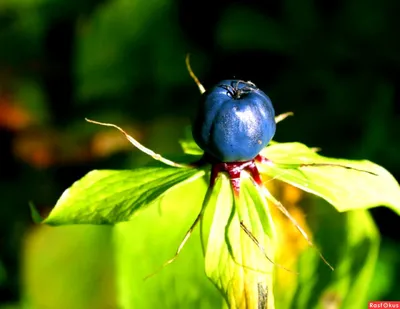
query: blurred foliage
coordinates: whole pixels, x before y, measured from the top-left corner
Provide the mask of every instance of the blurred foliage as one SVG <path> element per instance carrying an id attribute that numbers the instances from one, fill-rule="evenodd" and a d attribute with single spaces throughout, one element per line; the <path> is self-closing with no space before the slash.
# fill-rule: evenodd
<path id="1" fill-rule="evenodd" d="M 30 231 L 24 242 L 22 266 L 23 274 L 22 279 L 23 297 L 28 308 L 115 308 L 115 283 L 113 275 L 112 248 L 111 238 L 113 230 L 109 227 L 71 226 L 57 229 L 41 226 Z"/>
<path id="2" fill-rule="evenodd" d="M 0 5 L 0 193 L 2 197 L 0 208 L 0 302 L 6 308 L 28 307 L 31 301 L 40 306 L 46 288 L 63 289 L 59 280 L 36 277 L 35 269 L 47 266 L 62 269 L 61 264 L 75 268 L 71 273 L 93 270 L 92 277 L 86 282 L 93 288 L 96 276 L 104 275 L 101 280 L 108 281 L 107 276 L 99 273 L 104 267 L 88 263 L 93 253 L 97 259 L 108 244 L 107 231 L 89 227 L 73 227 L 60 230 L 32 227 L 27 201 L 34 200 L 44 214 L 50 210 L 63 190 L 92 169 L 109 168 L 127 168 L 145 163 L 147 159 L 136 151 L 126 152 L 130 149 L 118 134 L 107 134 L 84 122 L 84 117 L 118 123 L 151 148 L 159 152 L 179 152 L 178 141 L 195 110 L 198 94 L 184 67 L 184 55 L 191 51 L 193 68 L 206 87 L 223 78 L 236 77 L 253 81 L 270 95 L 277 112 L 294 111 L 296 116 L 278 126 L 276 141 L 300 141 L 312 146 L 321 146 L 324 155 L 357 159 L 368 159 L 385 167 L 400 179 L 400 166 L 398 137 L 400 133 L 400 42 L 397 38 L 399 2 L 394 0 L 374 1 L 245 1 L 162 1 L 94 0 L 75 2 L 60 0 L 1 0 Z M 371 212 L 384 236 L 375 275 L 370 285 L 369 299 L 400 299 L 399 220 L 390 210 L 376 209 Z M 77 238 L 81 238 L 82 264 L 66 263 L 64 254 Z M 51 250 L 40 249 L 40 240 L 54 244 Z M 47 281 L 42 292 L 35 286 Z M 53 251 L 62 254 L 58 258 L 50 255 Z M 99 289 L 108 287 L 97 282 Z"/>
<path id="3" fill-rule="evenodd" d="M 357 210 L 344 213 L 339 213 L 324 201 L 306 196 L 301 191 L 288 187 L 278 187 L 280 194 L 287 198 L 286 207 L 311 231 L 318 246 L 325 256 L 335 267 L 335 271 L 329 270 L 314 250 L 298 240 L 295 229 L 285 224 L 285 218 L 279 213 L 273 214 L 279 218 L 280 235 L 284 244 L 292 244 L 291 249 L 287 250 L 288 245 L 280 249 L 281 261 L 287 261 L 287 265 L 293 269 L 298 262 L 299 276 L 295 276 L 282 269 L 277 269 L 276 284 L 276 293 L 277 301 L 282 305 L 278 308 L 362 308 L 370 298 L 364 282 L 371 282 L 379 249 L 379 235 L 375 225 L 369 213 L 364 210 Z"/>

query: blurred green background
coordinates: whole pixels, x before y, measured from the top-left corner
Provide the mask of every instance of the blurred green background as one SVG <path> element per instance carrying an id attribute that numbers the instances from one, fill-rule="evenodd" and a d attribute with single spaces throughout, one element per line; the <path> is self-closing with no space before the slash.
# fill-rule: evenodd
<path id="1" fill-rule="evenodd" d="M 30 219 L 28 202 L 33 201 L 45 216 L 63 191 L 90 170 L 104 168 L 130 168 L 146 163 L 148 159 L 130 146 L 118 133 L 86 123 L 84 117 L 119 124 L 152 149 L 165 154 L 179 152 L 178 139 L 182 137 L 195 111 L 199 96 L 198 90 L 186 71 L 184 60 L 187 51 L 192 54 L 192 67 L 206 88 L 221 79 L 233 77 L 252 81 L 272 98 L 277 114 L 293 110 L 295 116 L 279 124 L 275 140 L 282 142 L 295 141 L 322 148 L 322 155 L 355 159 L 368 159 L 385 167 L 400 180 L 400 42 L 398 38 L 400 2 L 394 0 L 374 1 L 367 0 L 329 1 L 230 1 L 112 0 L 108 1 L 26 0 L 0 0 L 0 308 L 50 308 L 68 289 L 71 299 L 85 298 L 79 307 L 73 306 L 64 300 L 63 308 L 115 308 L 114 293 L 111 227 L 68 227 L 56 229 L 35 226 Z M 371 299 L 400 299 L 400 219 L 390 210 L 378 208 L 371 211 L 382 234 L 382 244 L 375 277 L 377 284 L 371 284 Z M 56 273 L 63 270 L 84 286 L 84 273 L 91 273 L 94 278 L 87 278 L 86 288 L 76 289 L 69 283 L 56 281 Z"/>

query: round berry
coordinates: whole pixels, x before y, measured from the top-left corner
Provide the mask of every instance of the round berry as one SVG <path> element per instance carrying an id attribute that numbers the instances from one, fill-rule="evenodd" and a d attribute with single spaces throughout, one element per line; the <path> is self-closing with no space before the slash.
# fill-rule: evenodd
<path id="1" fill-rule="evenodd" d="M 202 95 L 201 102 L 195 119 L 192 128 L 192 133 L 195 141 L 204 151 L 208 155 L 220 162 L 235 162 L 246 161 L 254 159 L 257 155 L 270 141 L 274 135 L 276 130 L 275 113 L 271 101 L 267 95 L 252 83 L 239 80 L 223 80 L 215 86 L 207 91 Z"/>

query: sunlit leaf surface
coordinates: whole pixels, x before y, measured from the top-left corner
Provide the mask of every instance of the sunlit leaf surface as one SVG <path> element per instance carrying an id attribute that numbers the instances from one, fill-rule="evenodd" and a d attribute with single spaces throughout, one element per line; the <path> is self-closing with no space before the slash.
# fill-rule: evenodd
<path id="1" fill-rule="evenodd" d="M 272 164 L 258 164 L 258 168 L 264 175 L 264 180 L 277 179 L 319 196 L 331 203 L 339 211 L 343 211 L 368 208 L 383 205 L 389 207 L 400 215 L 400 187 L 395 178 L 384 168 L 367 160 L 351 160 L 330 158 L 319 155 L 315 150 L 300 143 L 281 143 L 273 142 L 260 153 L 272 162 Z M 197 146 L 193 140 L 180 141 L 184 152 L 191 154 L 198 154 Z M 326 166 L 299 166 L 303 164 L 322 164 Z M 357 170 L 341 167 L 328 165 L 340 165 L 354 168 Z"/>
<path id="2" fill-rule="evenodd" d="M 262 155 L 271 160 L 274 164 L 259 164 L 260 170 L 267 176 L 284 181 L 297 187 L 305 191 L 315 194 L 323 198 L 333 205 L 339 211 L 345 211 L 359 209 L 363 209 L 376 206 L 384 205 L 389 207 L 400 215 L 400 186 L 392 175 L 386 170 L 378 165 L 366 160 L 359 161 L 340 159 L 334 159 L 321 156 L 312 149 L 300 143 L 277 143 L 267 147 L 262 151 Z M 302 164 L 338 164 L 375 173 L 376 175 L 356 170 L 335 166 L 311 166 L 297 167 Z"/>
<path id="3" fill-rule="evenodd" d="M 111 224 L 130 220 L 137 211 L 155 201 L 164 195 L 168 190 L 194 180 L 204 175 L 204 171 L 200 170 L 192 169 L 164 167 L 148 167 L 131 170 L 124 170 L 120 171 L 112 170 L 96 170 L 89 173 L 66 190 L 60 198 L 48 218 L 45 219 L 44 223 L 55 225 L 68 224 Z"/>
<path id="4" fill-rule="evenodd" d="M 115 287 L 115 274 L 113 268 L 111 226 L 93 226 L 87 225 L 63 226 L 55 228 L 43 225 L 39 225 L 30 230 L 22 246 L 23 256 L 21 264 L 24 271 L 21 277 L 21 284 L 24 297 L 24 305 L 14 308 L 25 308 L 34 309 L 47 308 L 68 309 L 72 308 L 81 309 L 95 308 L 102 309 L 116 308 Z"/>
<path id="5" fill-rule="evenodd" d="M 214 283 L 224 296 L 230 308 L 264 308 L 267 304 L 269 308 L 274 308 L 274 302 L 272 282 L 273 278 L 273 264 L 267 258 L 273 259 L 275 250 L 274 237 L 274 227 L 265 201 L 246 175 L 242 177 L 243 186 L 239 197 L 234 197 L 229 180 L 225 175 L 221 174 L 215 186 L 208 195 L 207 208 L 214 212 L 208 238 L 206 253 L 206 274 Z M 268 256 L 264 256 L 264 253 L 241 227 L 241 221 L 265 250 Z"/>
<path id="6" fill-rule="evenodd" d="M 218 291 L 207 278 L 204 273 L 204 259 L 201 248 L 199 233 L 199 226 L 195 231 L 175 261 L 171 264 L 161 269 L 161 265 L 174 256 L 175 252 L 187 231 L 199 213 L 207 186 L 205 181 L 200 179 L 173 190 L 145 211 L 131 221 L 115 225 L 113 236 L 115 244 L 114 250 L 117 274 L 118 300 L 119 308 L 129 309 L 144 308 L 199 308 L 203 309 L 214 308 L 220 308 L 223 300 Z M 144 280 L 150 273 L 154 275 Z"/>

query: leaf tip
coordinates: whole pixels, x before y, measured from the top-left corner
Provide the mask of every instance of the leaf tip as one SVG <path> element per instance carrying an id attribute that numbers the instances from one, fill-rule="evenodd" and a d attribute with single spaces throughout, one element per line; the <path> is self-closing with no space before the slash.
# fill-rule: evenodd
<path id="1" fill-rule="evenodd" d="M 31 217 L 34 223 L 37 224 L 41 224 L 43 222 L 43 218 L 41 216 L 39 212 L 35 206 L 33 202 L 29 202 L 29 206 L 31 214 Z"/>

